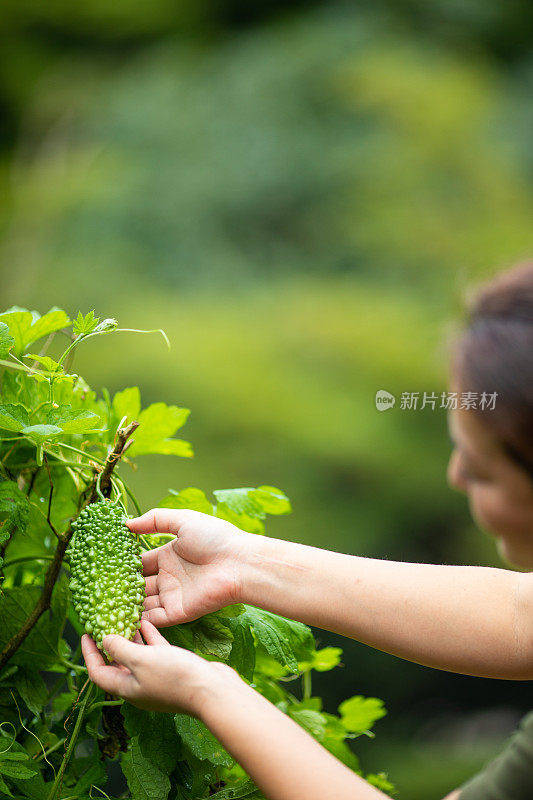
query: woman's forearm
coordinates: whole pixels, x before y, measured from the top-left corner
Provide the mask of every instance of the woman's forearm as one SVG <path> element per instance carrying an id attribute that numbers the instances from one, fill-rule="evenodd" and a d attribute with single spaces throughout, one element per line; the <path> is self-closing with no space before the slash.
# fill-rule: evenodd
<path id="1" fill-rule="evenodd" d="M 386 796 L 347 768 L 293 721 L 255 691 L 240 680 L 238 685 L 224 686 L 222 690 L 214 692 L 203 704 L 201 719 L 255 782 L 268 800 L 323 800 L 328 797 L 337 800 L 385 800 Z"/>
<path id="2" fill-rule="evenodd" d="M 397 656 L 425 665 L 460 673 L 497 678 L 527 680 L 533 679 L 533 575 L 492 568 L 414 564 L 351 556 L 265 537 L 253 536 L 239 572 L 241 601 L 352 638 Z"/>

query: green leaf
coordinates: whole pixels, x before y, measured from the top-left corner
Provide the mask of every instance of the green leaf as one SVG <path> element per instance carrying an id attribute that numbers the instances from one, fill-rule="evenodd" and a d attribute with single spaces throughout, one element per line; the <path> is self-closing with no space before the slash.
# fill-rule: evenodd
<path id="1" fill-rule="evenodd" d="M 323 714 L 318 711 L 307 708 L 303 708 L 298 705 L 289 706 L 288 715 L 315 738 L 320 741 L 324 740 L 327 722 Z"/>
<path id="2" fill-rule="evenodd" d="M 101 420 L 99 415 L 89 410 L 79 409 L 73 409 L 69 404 L 50 411 L 48 417 L 48 422 L 52 425 L 57 425 L 65 434 L 74 434 L 86 432 L 94 429 L 96 425 L 101 425 Z"/>
<path id="3" fill-rule="evenodd" d="M 138 414 L 139 427 L 135 432 L 132 445 L 128 451 L 128 455 L 132 457 L 147 453 L 170 454 L 189 457 L 193 454 L 191 445 L 183 440 L 171 438 L 177 430 L 184 425 L 190 412 L 189 409 L 172 406 L 159 402 L 150 405 Z"/>
<path id="4" fill-rule="evenodd" d="M 10 349 L 15 345 L 15 339 L 10 335 L 9 328 L 4 322 L 0 322 L 0 358 L 5 359 L 8 354 Z"/>
<path id="5" fill-rule="evenodd" d="M 192 630 L 192 626 L 189 622 L 184 624 L 180 624 L 161 629 L 161 633 L 167 640 L 170 644 L 187 649 L 192 650 L 194 649 L 194 638 Z"/>
<path id="6" fill-rule="evenodd" d="M 226 623 L 233 635 L 233 640 L 228 664 L 240 674 L 246 680 L 251 681 L 253 677 L 255 667 L 256 653 L 253 636 L 250 625 L 246 620 L 242 622 L 240 617 L 226 619 Z"/>
<path id="7" fill-rule="evenodd" d="M 251 626 L 257 638 L 271 656 L 293 673 L 298 673 L 298 661 L 309 660 L 314 649 L 314 640 L 311 630 L 304 624 L 247 605 L 245 614 L 240 617 L 243 623 L 248 622 Z"/>
<path id="8" fill-rule="evenodd" d="M 11 481 L 5 481 L 0 484 L 0 519 L 3 518 L 0 530 L 0 537 L 8 538 L 16 529 L 21 535 L 25 532 L 28 522 L 30 511 L 30 505 L 27 496 L 20 490 L 15 482 Z"/>
<path id="9" fill-rule="evenodd" d="M 255 490 L 251 488 L 236 488 L 238 489 L 218 490 L 214 490 L 213 493 L 219 502 L 224 504 L 233 512 L 238 515 L 245 514 L 253 518 L 263 519 L 266 517 L 266 513 L 260 504 L 250 494 Z"/>
<path id="10" fill-rule="evenodd" d="M 216 656 L 218 660 L 228 661 L 232 648 L 233 638 L 233 634 L 223 619 L 215 613 L 204 616 L 193 624 L 193 633 L 195 648 L 199 653 Z"/>
<path id="11" fill-rule="evenodd" d="M 80 310 L 73 324 L 73 331 L 76 336 L 83 334 L 87 334 L 93 331 L 97 326 L 101 318 L 94 316 L 94 309 L 84 316 Z"/>
<path id="12" fill-rule="evenodd" d="M 138 737 L 134 737 L 131 741 L 130 750 L 122 757 L 121 764 L 122 770 L 126 778 L 133 800 L 167 800 L 171 785 L 168 776 L 147 759 L 142 753 Z"/>
<path id="13" fill-rule="evenodd" d="M 138 419 L 141 409 L 140 389 L 136 386 L 127 388 L 122 391 L 116 393 L 113 398 L 112 405 L 114 413 L 119 421 L 125 417 L 130 422 Z"/>
<path id="14" fill-rule="evenodd" d="M 56 584 L 52 598 L 52 614 L 45 612 L 12 657 L 11 663 L 35 668 L 36 663 L 40 669 L 45 670 L 55 665 L 58 659 L 59 640 L 64 626 L 68 596 L 68 584 L 64 575 Z M 4 647 L 11 637 L 20 629 L 35 606 L 42 592 L 42 587 L 32 585 L 5 589 L 0 599 L 0 618 L 2 622 L 0 629 L 0 649 Z"/>
<path id="15" fill-rule="evenodd" d="M 176 731 L 173 714 L 158 712 L 149 712 L 147 720 L 140 733 L 139 739 L 142 753 L 146 758 L 160 770 L 168 775 L 173 771 L 180 755 L 181 744 Z"/>
<path id="16" fill-rule="evenodd" d="M 341 648 L 327 647 L 320 650 L 313 652 L 311 659 L 308 661 L 299 663 L 299 670 L 302 671 L 313 669 L 319 672 L 324 672 L 330 670 L 339 665 L 343 650 Z"/>
<path id="17" fill-rule="evenodd" d="M 0 404 L 0 428 L 6 429 L 12 431 L 19 432 L 29 424 L 29 414 L 27 410 L 23 405 L 17 404 Z"/>
<path id="18" fill-rule="evenodd" d="M 73 766 L 76 770 L 77 780 L 75 786 L 68 793 L 74 796 L 78 796 L 83 794 L 93 786 L 101 787 L 107 782 L 107 774 L 105 764 L 97 757 L 97 747 L 95 753 L 91 756 L 84 758 L 78 758 L 73 762 Z"/>
<path id="19" fill-rule="evenodd" d="M 388 794 L 391 794 L 395 792 L 395 786 L 388 779 L 386 773 L 382 772 L 376 774 L 367 774 L 364 779 L 371 785 Z"/>
<path id="20" fill-rule="evenodd" d="M 215 515 L 219 518 L 229 521 L 238 528 L 251 533 L 260 534 L 264 534 L 264 523 L 258 518 L 245 513 L 235 513 L 225 502 L 218 502 L 216 509 Z"/>
<path id="21" fill-rule="evenodd" d="M 339 707 L 339 712 L 341 716 L 341 722 L 345 729 L 351 733 L 362 734 L 370 730 L 375 722 L 386 715 L 387 711 L 384 707 L 383 701 L 377 698 L 368 698 L 361 696 L 355 696 L 344 701 Z"/>
<path id="22" fill-rule="evenodd" d="M 8 752 L 0 756 L 0 773 L 5 776 L 24 780 L 32 778 L 38 771 L 37 767 L 32 766 L 31 762 L 27 755 L 22 753 Z"/>
<path id="23" fill-rule="evenodd" d="M 246 515 L 255 519 L 265 519 L 267 513 L 272 514 L 283 514 L 290 513 L 292 509 L 288 498 L 279 488 L 267 486 L 261 486 L 257 488 L 243 488 L 223 490 L 215 490 L 214 494 L 219 502 L 236 515 Z"/>
<path id="24" fill-rule="evenodd" d="M 127 729 L 130 735 L 138 738 L 142 754 L 149 761 L 166 774 L 171 774 L 181 756 L 181 742 L 178 737 L 174 723 L 173 714 L 169 713 L 145 711 L 137 708 L 126 702 L 120 709 L 125 720 Z"/>
<path id="25" fill-rule="evenodd" d="M 197 488 L 191 487 L 187 487 L 178 492 L 169 488 L 169 495 L 159 502 L 159 507 L 179 509 L 184 508 L 195 510 L 207 514 L 213 515 L 214 511 L 213 505 L 208 499 L 203 491 Z"/>
<path id="26" fill-rule="evenodd" d="M 24 357 L 25 358 L 35 361 L 39 363 L 43 366 L 45 371 L 53 373 L 62 372 L 64 368 L 60 364 L 51 358 L 47 356 L 41 356 L 37 354 L 25 354 Z"/>
<path id="27" fill-rule="evenodd" d="M 250 491 L 250 495 L 251 499 L 261 506 L 266 513 L 273 515 L 278 515 L 290 513 L 292 509 L 289 499 L 279 488 L 263 485 Z"/>
<path id="28" fill-rule="evenodd" d="M 202 722 L 187 715 L 179 714 L 174 717 L 177 732 L 185 744 L 197 758 L 203 761 L 206 760 L 213 764 L 230 767 L 235 763 L 233 759 L 222 746 L 215 737 Z"/>
<path id="29" fill-rule="evenodd" d="M 25 427 L 19 432 L 37 444 L 42 444 L 46 441 L 56 437 L 64 432 L 61 428 L 52 424 L 39 424 Z"/>
<path id="30" fill-rule="evenodd" d="M 255 800 L 255 798 L 260 798 L 261 796 L 257 787 L 251 780 L 247 779 L 242 783 L 233 786 L 229 786 L 211 795 L 210 796 L 209 800 L 241 800 L 242 798 L 246 798 L 246 800 Z"/>
<path id="31" fill-rule="evenodd" d="M 13 795 L 6 783 L 5 783 L 0 774 L 0 791 L 1 791 L 6 795 L 10 797 L 13 797 Z"/>
<path id="32" fill-rule="evenodd" d="M 28 345 L 62 328 L 67 327 L 70 323 L 68 315 L 62 310 L 54 306 L 51 310 L 42 316 L 36 311 L 31 312 L 26 309 L 17 308 L 0 314 L 0 321 L 8 325 L 10 333 L 15 340 L 14 349 L 16 355 L 21 356 Z"/>
<path id="33" fill-rule="evenodd" d="M 47 688 L 39 672 L 36 669 L 21 668 L 16 672 L 15 681 L 16 687 L 22 699 L 28 708 L 33 714 L 37 714 L 41 712 L 46 704 L 48 699 L 48 693 Z"/>

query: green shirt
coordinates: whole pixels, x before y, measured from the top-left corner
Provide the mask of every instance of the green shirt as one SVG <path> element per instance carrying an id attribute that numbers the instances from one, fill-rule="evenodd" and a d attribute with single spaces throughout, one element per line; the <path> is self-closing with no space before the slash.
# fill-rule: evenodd
<path id="1" fill-rule="evenodd" d="M 521 720 L 519 727 L 512 736 L 508 744 L 496 759 L 489 763 L 487 767 L 480 773 L 463 785 L 460 794 L 459 800 L 533 800 L 533 710 Z"/>

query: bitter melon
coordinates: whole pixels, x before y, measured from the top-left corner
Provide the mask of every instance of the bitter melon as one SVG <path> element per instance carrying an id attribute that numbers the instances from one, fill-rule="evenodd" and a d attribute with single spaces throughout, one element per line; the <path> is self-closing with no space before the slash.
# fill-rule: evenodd
<path id="1" fill-rule="evenodd" d="M 120 507 L 105 499 L 88 505 L 71 525 L 74 531 L 68 550 L 71 573 L 70 587 L 76 612 L 86 631 L 94 640 L 99 648 L 103 649 L 102 640 L 108 634 L 115 633 L 132 639 L 139 627 L 145 594 L 145 582 L 143 577 L 139 542 L 125 524 L 125 516 Z"/>

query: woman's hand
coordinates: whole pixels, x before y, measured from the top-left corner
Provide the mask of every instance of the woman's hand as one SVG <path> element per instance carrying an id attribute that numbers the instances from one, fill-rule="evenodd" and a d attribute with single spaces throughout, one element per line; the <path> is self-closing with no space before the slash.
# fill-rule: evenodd
<path id="1" fill-rule="evenodd" d="M 132 642 L 119 635 L 109 635 L 104 638 L 104 647 L 116 663 L 107 665 L 93 640 L 85 633 L 82 638 L 82 649 L 90 679 L 105 691 L 122 697 L 136 707 L 146 710 L 184 713 L 201 718 L 203 706 L 206 700 L 226 687 L 245 685 L 236 672 L 224 664 L 208 661 L 189 651 L 170 645 L 150 622 L 143 619 L 140 630 L 147 644 L 143 645 L 139 636 L 137 642 Z"/>
<path id="2" fill-rule="evenodd" d="M 131 531 L 138 534 L 171 533 L 177 538 L 165 545 L 142 555 L 147 597 L 143 616 L 159 628 L 193 620 L 203 615 L 239 601 L 240 576 L 239 571 L 240 557 L 250 536 L 228 522 L 197 511 L 156 508 L 137 518 L 126 521 Z"/>

